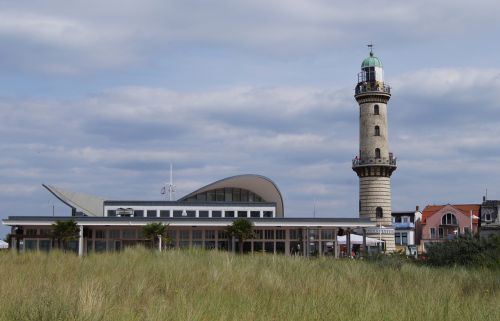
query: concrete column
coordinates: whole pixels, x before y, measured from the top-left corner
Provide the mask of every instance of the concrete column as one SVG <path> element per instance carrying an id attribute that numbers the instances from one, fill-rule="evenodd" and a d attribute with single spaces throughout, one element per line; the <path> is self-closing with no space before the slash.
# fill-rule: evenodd
<path id="1" fill-rule="evenodd" d="M 338 228 L 335 228 L 334 231 L 334 241 L 335 239 L 334 246 L 334 257 L 338 259 L 339 257 L 339 245 L 337 236 L 338 232 Z"/>
<path id="2" fill-rule="evenodd" d="M 366 237 L 366 229 L 364 228 L 362 228 L 363 239 L 362 252 L 362 257 L 365 258 L 367 254 Z"/>
<path id="3" fill-rule="evenodd" d="M 162 239 L 161 235 L 158 235 L 159 243 L 158 248 L 161 253 L 162 250 Z"/>
<path id="4" fill-rule="evenodd" d="M 351 257 L 351 230 L 349 229 L 347 229 L 346 240 L 347 253 L 347 257 Z"/>
<path id="5" fill-rule="evenodd" d="M 83 225 L 80 225 L 79 236 L 79 243 L 78 254 L 79 256 L 83 256 L 84 248 L 84 243 L 83 245 L 84 240 L 83 233 Z"/>

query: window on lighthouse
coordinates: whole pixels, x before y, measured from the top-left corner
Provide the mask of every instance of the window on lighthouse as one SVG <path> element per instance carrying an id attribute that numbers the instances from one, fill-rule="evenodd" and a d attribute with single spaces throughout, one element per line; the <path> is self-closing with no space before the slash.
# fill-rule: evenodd
<path id="1" fill-rule="evenodd" d="M 375 151 L 375 158 L 381 158 L 381 153 L 379 148 L 376 148 Z"/>
<path id="2" fill-rule="evenodd" d="M 374 105 L 374 115 L 379 115 L 379 105 Z"/>
<path id="3" fill-rule="evenodd" d="M 383 209 L 381 207 L 377 207 L 376 210 L 376 218 L 383 218 Z"/>
<path id="4" fill-rule="evenodd" d="M 379 126 L 375 126 L 375 131 L 374 135 L 376 136 L 380 136 L 380 127 Z"/>

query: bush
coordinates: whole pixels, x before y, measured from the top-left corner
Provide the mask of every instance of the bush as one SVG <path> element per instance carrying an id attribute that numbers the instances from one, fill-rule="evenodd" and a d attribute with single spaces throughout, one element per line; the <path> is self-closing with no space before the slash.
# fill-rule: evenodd
<path id="1" fill-rule="evenodd" d="M 445 242 L 432 244 L 428 245 L 426 254 L 427 260 L 424 262 L 433 266 L 453 266 L 457 265 L 466 266 L 472 266 L 494 268 L 500 268 L 500 237 L 494 236 L 487 238 L 481 238 L 474 236 L 461 236 L 455 239 Z"/>

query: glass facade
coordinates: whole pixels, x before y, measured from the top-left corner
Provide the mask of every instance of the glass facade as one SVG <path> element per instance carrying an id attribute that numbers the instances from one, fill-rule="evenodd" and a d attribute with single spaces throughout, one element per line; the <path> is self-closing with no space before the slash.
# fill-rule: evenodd
<path id="1" fill-rule="evenodd" d="M 235 188 L 223 188 L 219 189 L 210 190 L 205 192 L 199 193 L 187 199 L 188 202 L 239 202 L 265 202 L 262 197 L 255 193 L 251 191 L 245 189 Z"/>

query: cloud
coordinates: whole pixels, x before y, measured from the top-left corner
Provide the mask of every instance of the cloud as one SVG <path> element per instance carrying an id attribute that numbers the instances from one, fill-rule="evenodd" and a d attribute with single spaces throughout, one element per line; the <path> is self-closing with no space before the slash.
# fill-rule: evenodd
<path id="1" fill-rule="evenodd" d="M 48 3 L 41 1 L 3 3 L 0 15 L 0 39 L 9 46 L 0 50 L 4 59 L 3 63 L 10 68 L 46 73 L 79 74 L 101 69 L 126 68 L 143 64 L 158 64 L 156 60 L 174 51 L 189 52 L 195 48 L 205 52 L 208 48 L 223 48 L 281 58 L 292 57 L 296 59 L 306 54 L 350 48 L 373 39 L 386 44 L 411 45 L 412 43 L 437 42 L 447 39 L 461 40 L 467 37 L 486 34 L 499 28 L 495 13 L 500 9 L 497 1 L 484 0 L 479 4 L 468 1 L 443 1 L 437 4 L 431 1 L 407 2 L 379 1 L 376 6 L 342 1 L 307 1 L 303 0 L 269 1 L 258 0 L 246 1 L 219 1 L 215 2 L 150 0 L 152 1 L 121 1 L 52 1 Z"/>

